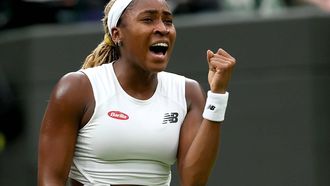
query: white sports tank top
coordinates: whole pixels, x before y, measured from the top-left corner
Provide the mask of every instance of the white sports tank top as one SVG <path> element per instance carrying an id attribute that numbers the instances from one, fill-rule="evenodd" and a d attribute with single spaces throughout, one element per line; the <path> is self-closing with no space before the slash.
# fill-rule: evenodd
<path id="1" fill-rule="evenodd" d="M 95 107 L 94 112 L 89 122 L 79 131 L 73 161 L 70 172 L 69 177 L 78 181 L 86 185 L 98 185 L 125 184 L 156 186 L 169 186 L 171 178 L 171 166 L 176 160 L 181 125 L 186 115 L 187 111 L 185 96 L 185 77 L 174 74 L 165 72 L 158 73 L 158 84 L 154 94 L 149 100 L 142 100 L 136 99 L 128 95 L 121 87 L 114 72 L 112 63 L 96 67 L 82 70 L 88 77 L 92 86 L 95 100 Z"/>

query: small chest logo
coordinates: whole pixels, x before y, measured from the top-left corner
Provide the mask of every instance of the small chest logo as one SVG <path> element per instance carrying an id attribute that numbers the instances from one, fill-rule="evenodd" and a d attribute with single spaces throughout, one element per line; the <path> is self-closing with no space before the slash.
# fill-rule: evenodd
<path id="1" fill-rule="evenodd" d="M 162 124 L 177 123 L 178 121 L 178 115 L 180 115 L 176 112 L 171 112 L 173 113 L 165 113 L 164 117 L 163 122 Z"/>
<path id="2" fill-rule="evenodd" d="M 128 120 L 129 118 L 130 117 L 126 114 L 119 111 L 110 111 L 109 113 L 108 111 L 108 116 L 110 116 L 112 118 L 120 120 Z"/>

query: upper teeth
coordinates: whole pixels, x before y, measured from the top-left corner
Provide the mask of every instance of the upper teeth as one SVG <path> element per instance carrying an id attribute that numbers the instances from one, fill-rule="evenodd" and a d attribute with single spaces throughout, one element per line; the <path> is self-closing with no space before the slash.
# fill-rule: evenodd
<path id="1" fill-rule="evenodd" d="M 164 47 L 168 47 L 168 44 L 164 43 L 158 43 L 151 45 L 154 46 L 159 46 Z"/>

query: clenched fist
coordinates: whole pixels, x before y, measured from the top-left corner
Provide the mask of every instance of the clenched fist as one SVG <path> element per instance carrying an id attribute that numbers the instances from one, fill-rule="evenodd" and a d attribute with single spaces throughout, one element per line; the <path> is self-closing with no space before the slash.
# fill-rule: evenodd
<path id="1" fill-rule="evenodd" d="M 219 93 L 224 94 L 227 90 L 228 84 L 231 77 L 232 71 L 236 63 L 236 61 L 234 57 L 233 57 L 224 50 L 220 48 L 220 49 L 215 53 L 210 50 L 207 51 L 207 59 L 209 68 L 208 77 L 208 81 L 210 86 L 210 90 L 214 93 Z"/>

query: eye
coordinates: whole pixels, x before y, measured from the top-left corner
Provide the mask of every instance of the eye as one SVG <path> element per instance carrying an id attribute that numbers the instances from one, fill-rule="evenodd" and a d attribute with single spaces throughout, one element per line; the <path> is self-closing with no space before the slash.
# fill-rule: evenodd
<path id="1" fill-rule="evenodd" d="M 173 20 L 171 19 L 167 19 L 163 20 L 164 23 L 168 25 L 172 25 L 173 24 Z"/>
<path id="2" fill-rule="evenodd" d="M 147 18 L 143 18 L 142 21 L 146 23 L 152 23 L 153 21 L 153 19 L 149 17 L 145 17 Z"/>

